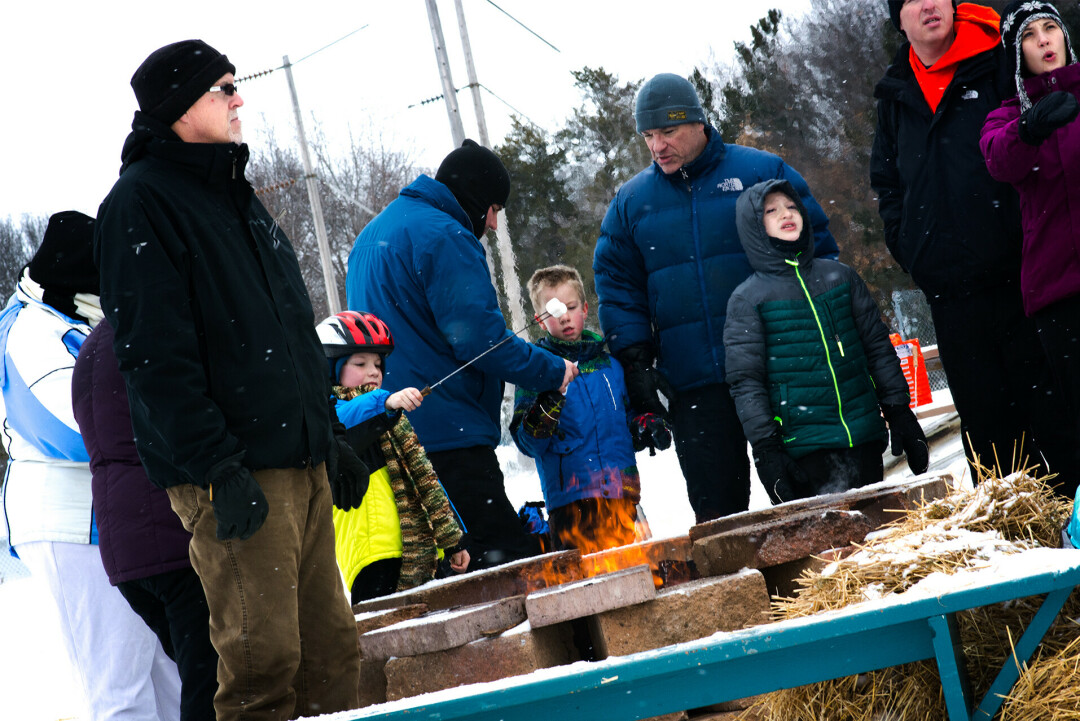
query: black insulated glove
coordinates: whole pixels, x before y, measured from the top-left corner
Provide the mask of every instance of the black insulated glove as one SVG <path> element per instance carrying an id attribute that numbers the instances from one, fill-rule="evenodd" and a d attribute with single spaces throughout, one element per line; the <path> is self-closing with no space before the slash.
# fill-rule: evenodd
<path id="1" fill-rule="evenodd" d="M 249 470 L 242 466 L 237 458 L 232 457 L 214 466 L 207 474 L 208 490 L 217 523 L 216 535 L 219 540 L 239 539 L 244 540 L 251 537 L 263 525 L 269 510 L 268 503 L 258 483 Z"/>
<path id="2" fill-rule="evenodd" d="M 359 508 L 368 489 L 370 473 L 368 468 L 348 442 L 337 439 L 332 439 L 326 464 L 328 478 L 334 506 L 345 511 Z"/>
<path id="3" fill-rule="evenodd" d="M 1080 112 L 1080 104 L 1072 93 L 1063 91 L 1055 91 L 1042 98 L 1020 116 L 1018 131 L 1020 139 L 1030 145 L 1039 145 L 1049 137 L 1054 131 L 1075 119 Z"/>
<path id="4" fill-rule="evenodd" d="M 888 425 L 891 442 L 891 451 L 893 456 L 898 456 L 902 453 L 906 454 L 909 467 L 912 472 L 917 475 L 927 472 L 929 462 L 929 455 L 927 439 L 913 411 L 906 405 L 882 405 L 883 415 Z"/>
<path id="5" fill-rule="evenodd" d="M 651 456 L 655 455 L 657 450 L 665 450 L 670 447 L 672 440 L 671 431 L 666 421 L 661 417 L 652 413 L 643 413 L 634 418 L 631 427 L 631 434 L 634 450 L 640 452 L 648 448 Z"/>
<path id="6" fill-rule="evenodd" d="M 521 421 L 521 428 L 531 436 L 538 439 L 550 438 L 556 431 L 565 402 L 565 397 L 555 389 L 539 393 L 531 407 L 526 411 Z"/>
<path id="7" fill-rule="evenodd" d="M 671 386 L 659 371 L 653 365 L 654 355 L 647 345 L 639 344 L 627 348 L 619 353 L 618 358 L 624 369 L 625 382 L 632 412 L 636 414 L 650 413 L 667 419 L 667 411 L 659 397 L 660 392 L 670 400 L 674 395 Z"/>
<path id="8" fill-rule="evenodd" d="M 774 504 L 794 500 L 805 496 L 799 489 L 809 489 L 809 478 L 805 472 L 785 450 L 779 436 L 772 436 L 753 446 L 753 456 L 759 479 L 771 498 Z"/>
<path id="9" fill-rule="evenodd" d="M 334 506 L 346 511 L 358 508 L 361 504 L 368 488 L 370 473 L 366 465 L 359 457 L 347 438 L 347 429 L 337 416 L 335 398 L 329 397 L 329 413 L 332 435 L 326 461 L 326 471 Z"/>

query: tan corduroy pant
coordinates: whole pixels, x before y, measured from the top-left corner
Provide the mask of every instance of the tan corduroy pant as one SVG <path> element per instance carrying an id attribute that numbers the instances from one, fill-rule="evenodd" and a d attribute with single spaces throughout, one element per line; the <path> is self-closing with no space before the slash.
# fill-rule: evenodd
<path id="1" fill-rule="evenodd" d="M 358 707 L 359 659 L 354 618 L 344 592 L 335 558 L 330 489 L 323 464 L 313 469 L 270 469 L 253 473 L 267 499 L 270 511 L 263 526 L 250 539 L 221 541 L 216 538 L 216 520 L 206 491 L 191 484 L 168 488 L 172 507 L 193 537 L 189 547 L 191 561 L 202 582 L 210 610 L 210 638 L 220 657 L 217 674 L 219 686 L 214 702 L 218 721 L 282 720 L 352 709 Z"/>

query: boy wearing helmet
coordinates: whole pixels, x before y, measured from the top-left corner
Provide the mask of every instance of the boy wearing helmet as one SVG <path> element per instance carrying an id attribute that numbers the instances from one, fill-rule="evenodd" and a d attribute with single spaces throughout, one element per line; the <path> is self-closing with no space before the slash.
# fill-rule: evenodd
<path id="1" fill-rule="evenodd" d="M 419 390 L 411 386 L 393 393 L 381 389 L 386 358 L 394 349 L 393 337 L 385 323 L 367 312 L 345 311 L 325 319 L 317 328 L 328 362 L 338 418 L 345 427 L 348 442 L 372 472 L 362 504 L 352 511 L 334 507 L 335 547 L 339 565 L 351 591 L 352 603 L 415 587 L 434 578 L 440 558 L 446 553 L 453 572 L 465 572 L 470 560 L 467 551 L 460 549 L 463 531 L 411 425 L 402 412 L 415 410 L 424 399 Z"/>

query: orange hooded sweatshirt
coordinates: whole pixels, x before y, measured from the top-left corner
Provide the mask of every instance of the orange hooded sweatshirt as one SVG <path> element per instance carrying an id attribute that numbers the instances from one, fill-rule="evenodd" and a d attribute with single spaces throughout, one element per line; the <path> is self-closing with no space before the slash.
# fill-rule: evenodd
<path id="1" fill-rule="evenodd" d="M 1001 42 L 999 30 L 1000 18 L 997 12 L 992 8 L 970 3 L 964 3 L 957 6 L 954 23 L 955 39 L 948 51 L 931 67 L 924 66 L 917 56 L 913 47 L 909 49 L 909 61 L 924 96 L 932 112 L 935 112 L 960 63 L 968 59 L 993 48 Z"/>

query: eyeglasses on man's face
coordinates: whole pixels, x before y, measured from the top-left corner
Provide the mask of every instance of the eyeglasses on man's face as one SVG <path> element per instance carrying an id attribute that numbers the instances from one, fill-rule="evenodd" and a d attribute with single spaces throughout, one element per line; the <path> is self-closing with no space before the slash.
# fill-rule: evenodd
<path id="1" fill-rule="evenodd" d="M 208 92 L 214 93 L 215 92 L 222 92 L 226 97 L 231 97 L 236 93 L 237 89 L 235 83 L 225 83 L 220 85 L 211 87 Z"/>

